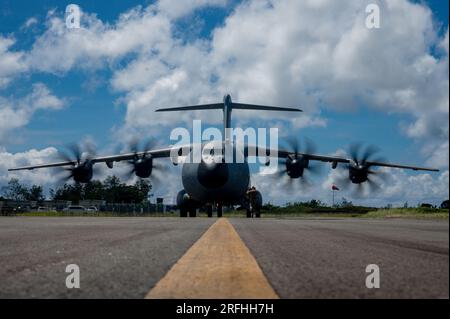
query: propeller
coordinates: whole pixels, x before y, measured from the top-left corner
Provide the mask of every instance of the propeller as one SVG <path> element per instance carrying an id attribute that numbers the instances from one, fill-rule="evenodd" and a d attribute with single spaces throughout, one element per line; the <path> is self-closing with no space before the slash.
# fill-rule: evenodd
<path id="1" fill-rule="evenodd" d="M 354 196 L 360 196 L 368 191 L 375 191 L 379 190 L 381 186 L 381 182 L 387 178 L 387 174 L 381 171 L 376 171 L 371 169 L 372 165 L 371 162 L 384 162 L 383 158 L 374 156 L 380 151 L 378 147 L 371 145 L 365 147 L 360 143 L 352 143 L 349 148 L 349 154 L 351 158 L 351 162 L 345 166 L 344 166 L 348 173 L 342 175 L 335 183 L 345 188 L 349 187 L 350 185 L 354 185 Z"/>
<path id="2" fill-rule="evenodd" d="M 132 159 L 128 161 L 128 165 L 132 167 L 128 173 L 129 177 L 134 174 L 140 178 L 149 178 L 156 168 L 162 171 L 163 167 L 155 164 L 153 156 L 149 153 L 156 143 L 152 139 L 146 140 L 142 145 L 137 139 L 133 139 L 130 143 L 129 147 L 131 152 L 135 154 Z M 157 177 L 153 175 L 153 180 L 157 179 Z"/>
<path id="3" fill-rule="evenodd" d="M 305 175 L 305 173 L 314 175 L 320 173 L 320 167 L 317 163 L 311 162 L 305 154 L 314 154 L 316 151 L 316 147 L 312 140 L 308 139 L 305 139 L 305 148 L 302 152 L 302 146 L 299 139 L 292 137 L 287 139 L 285 143 L 290 153 L 286 158 L 278 159 L 283 168 L 274 173 L 275 176 L 281 178 L 286 175 L 289 177 L 285 185 L 290 188 L 293 186 L 294 180 L 298 180 L 302 185 L 304 187 L 308 187 L 312 185 Z"/>
<path id="4" fill-rule="evenodd" d="M 92 179 L 94 171 L 94 164 L 91 159 L 94 158 L 96 153 L 95 148 L 92 144 L 86 144 L 85 147 L 86 151 L 83 151 L 81 145 L 73 143 L 66 147 L 66 151 L 59 150 L 58 154 L 61 159 L 68 162 L 71 162 L 70 167 L 63 168 L 64 171 L 68 171 L 69 175 L 62 177 L 62 181 L 66 182 L 71 179 L 78 183 L 88 183 Z"/>

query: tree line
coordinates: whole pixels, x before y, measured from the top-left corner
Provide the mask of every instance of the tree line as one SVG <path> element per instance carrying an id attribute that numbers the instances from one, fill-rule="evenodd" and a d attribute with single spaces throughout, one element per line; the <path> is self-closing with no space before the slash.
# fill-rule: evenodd
<path id="1" fill-rule="evenodd" d="M 141 179 L 132 185 L 128 185 L 120 180 L 117 176 L 108 176 L 104 181 L 93 180 L 86 184 L 76 183 L 66 183 L 49 191 L 51 200 L 64 200 L 76 203 L 82 200 L 104 200 L 109 203 L 143 203 L 148 201 L 148 196 L 152 188 L 151 182 Z M 17 201 L 42 201 L 46 199 L 42 186 L 37 185 L 27 186 L 23 184 L 22 185 L 18 179 L 14 178 L 8 182 L 7 186 L 2 188 L 2 198 Z"/>

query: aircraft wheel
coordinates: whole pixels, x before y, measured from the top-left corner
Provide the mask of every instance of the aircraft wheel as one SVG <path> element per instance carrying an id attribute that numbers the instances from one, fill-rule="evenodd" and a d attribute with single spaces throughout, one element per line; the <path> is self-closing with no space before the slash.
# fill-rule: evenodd
<path id="1" fill-rule="evenodd" d="M 252 218 L 252 213 L 250 209 L 247 209 L 246 212 L 246 217 L 248 218 Z"/>
<path id="2" fill-rule="evenodd" d="M 207 212 L 207 215 L 210 219 L 213 215 L 212 209 L 213 210 L 211 205 L 208 205 L 206 208 Z"/>
<path id="3" fill-rule="evenodd" d="M 222 205 L 218 205 L 217 210 L 217 216 L 218 218 L 222 217 L 223 213 L 223 209 Z"/>
<path id="4" fill-rule="evenodd" d="M 185 209 L 180 209 L 180 217 L 184 218 L 187 217 L 187 210 Z"/>
<path id="5" fill-rule="evenodd" d="M 261 216 L 261 212 L 258 210 L 256 210 L 255 215 L 256 218 L 260 218 Z"/>

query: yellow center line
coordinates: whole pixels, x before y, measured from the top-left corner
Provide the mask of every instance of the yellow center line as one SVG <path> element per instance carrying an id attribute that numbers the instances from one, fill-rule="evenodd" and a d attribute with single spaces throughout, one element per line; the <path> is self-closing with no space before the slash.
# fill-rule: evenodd
<path id="1" fill-rule="evenodd" d="M 150 299 L 174 298 L 182 299 L 277 299 L 278 297 L 251 253 L 239 236 L 234 228 L 227 219 L 221 218 L 216 221 L 188 251 L 179 259 L 162 279 L 149 292 L 146 297 Z"/>

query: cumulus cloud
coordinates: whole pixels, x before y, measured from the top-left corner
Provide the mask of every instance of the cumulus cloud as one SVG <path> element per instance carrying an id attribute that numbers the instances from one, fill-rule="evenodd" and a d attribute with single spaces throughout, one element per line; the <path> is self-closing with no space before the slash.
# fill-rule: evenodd
<path id="1" fill-rule="evenodd" d="M 169 1 L 162 0 L 145 8 L 137 7 L 123 13 L 113 24 L 104 23 L 93 14 L 84 12 L 81 30 L 66 30 L 63 18 L 54 12 L 49 12 L 46 31 L 38 37 L 30 52 L 10 52 L 13 40 L 0 37 L 0 58 L 4 56 L 12 62 L 3 65 L 0 59 L 0 83 L 6 85 L 17 72 L 29 70 L 63 74 L 75 68 L 89 70 L 107 67 L 112 71 L 111 88 L 122 96 L 119 101 L 127 106 L 125 125 L 118 129 L 117 137 L 121 138 L 137 130 L 155 133 L 166 128 L 185 123 L 198 115 L 212 123 L 219 123 L 220 112 L 174 114 L 154 114 L 154 108 L 199 103 L 216 102 L 222 94 L 230 92 L 235 100 L 251 103 L 260 103 L 302 107 L 306 113 L 297 118 L 279 115 L 285 121 L 290 121 L 294 129 L 314 126 L 325 127 L 328 120 L 321 115 L 323 109 L 330 108 L 336 111 L 347 111 L 363 106 L 389 113 L 406 114 L 411 120 L 401 125 L 401 132 L 422 145 L 422 153 L 417 155 L 429 164 L 448 170 L 448 119 L 449 107 L 448 30 L 441 39 L 434 27 L 431 11 L 423 4 L 402 0 L 380 1 L 382 24 L 380 29 L 367 29 L 365 25 L 365 4 L 358 0 L 346 2 L 345 6 L 339 1 L 330 0 L 312 1 L 276 1 L 262 0 L 244 1 L 213 31 L 211 40 L 197 39 L 187 41 L 177 38 L 176 20 L 202 7 L 227 5 L 225 0 Z M 241 112 L 239 118 L 241 124 L 254 123 L 255 113 Z M 273 120 L 273 113 L 258 112 L 258 119 Z M 14 120 L 14 107 L 4 107 Z M 439 184 L 443 174 L 435 180 L 446 192 L 449 187 Z M 421 174 L 415 176 L 427 179 L 432 175 Z M 268 188 L 273 196 L 283 196 Z M 435 193 L 430 187 L 429 194 Z"/>
<path id="2" fill-rule="evenodd" d="M 448 143 L 448 30 L 444 38 L 440 39 L 433 27 L 431 11 L 426 7 L 406 1 L 387 1 L 382 8 L 383 24 L 380 30 L 370 30 L 365 27 L 365 7 L 358 1 L 351 1 L 345 6 L 335 1 L 309 2 L 247 1 L 237 7 L 222 26 L 214 30 L 212 42 L 179 43 L 173 38 L 166 39 L 168 50 L 141 54 L 130 64 L 116 72 L 111 83 L 114 89 L 126 93 L 127 114 L 126 125 L 133 127 L 145 125 L 150 119 L 163 123 L 173 123 L 173 117 L 153 113 L 155 107 L 214 101 L 225 92 L 231 92 L 235 99 L 255 103 L 266 103 L 301 107 L 306 111 L 301 117 L 292 119 L 293 127 L 326 126 L 326 119 L 321 118 L 320 111 L 324 106 L 339 110 L 348 110 L 362 105 L 387 112 L 412 115 L 416 119 L 403 127 L 403 133 L 427 145 L 435 144 L 429 163 L 438 163 L 445 168 L 445 147 Z M 440 56 L 431 55 L 432 46 L 438 46 L 445 53 Z M 254 114 L 243 112 L 242 118 L 253 121 Z M 270 119 L 274 114 L 259 112 L 258 117 Z M 179 121 L 187 120 L 187 114 L 180 114 Z M 424 154 L 430 154 L 424 147 Z"/>
<path id="3" fill-rule="evenodd" d="M 164 14 L 168 16 L 173 19 L 175 19 L 187 15 L 192 12 L 199 8 L 210 7 L 223 7 L 227 4 L 228 0 L 181 0 L 177 1 L 167 0 L 160 0 L 157 4 L 158 9 Z"/>
<path id="4" fill-rule="evenodd" d="M 448 89 L 448 31 L 443 39 L 439 39 L 433 28 L 431 11 L 426 7 L 406 1 L 386 1 L 382 9 L 382 27 L 378 30 L 370 30 L 365 27 L 364 6 L 359 1 L 347 2 L 345 6 L 335 1 L 309 2 L 249 1 L 238 7 L 233 15 L 226 20 L 225 26 L 215 31 L 213 42 L 213 59 L 221 70 L 219 85 L 229 88 L 241 98 L 248 99 L 256 97 L 261 101 L 275 101 L 291 104 L 299 101 L 306 106 L 307 113 L 315 113 L 322 105 L 338 110 L 344 110 L 364 105 L 390 113 L 404 113 L 412 115 L 416 120 L 407 127 L 405 134 L 422 142 L 434 144 L 429 163 L 439 163 L 440 167 L 448 167 L 448 114 L 449 110 Z M 437 57 L 430 53 L 433 45 L 438 45 L 446 53 Z M 424 147 L 424 154 L 430 154 Z"/>
<path id="5" fill-rule="evenodd" d="M 0 185 L 4 185 L 12 178 L 19 178 L 21 182 L 26 184 L 47 185 L 51 185 L 57 181 L 57 178 L 53 170 L 46 169 L 44 170 L 22 171 L 14 172 L 7 172 L 7 169 L 15 167 L 30 165 L 37 165 L 47 163 L 54 161 L 57 155 L 57 150 L 52 147 L 51 147 L 40 150 L 33 149 L 23 152 L 13 153 L 7 152 L 4 148 L 0 148 Z"/>
<path id="6" fill-rule="evenodd" d="M 151 6 L 144 11 L 140 6 L 121 15 L 114 26 L 105 24 L 94 15 L 86 13 L 83 14 L 83 23 L 81 29 L 67 29 L 63 18 L 54 14 L 49 16 L 47 20 L 48 27 L 44 34 L 37 39 L 27 57 L 27 62 L 31 68 L 41 71 L 56 73 L 63 73 L 75 68 L 95 69 L 103 66 L 108 62 L 112 63 L 117 59 L 134 51 L 154 49 L 164 49 L 158 47 L 158 43 L 169 37 L 170 25 L 166 19 L 156 16 Z"/>
<path id="7" fill-rule="evenodd" d="M 0 140 L 5 137 L 6 134 L 12 130 L 25 126 L 30 120 L 36 111 L 45 109 L 48 110 L 56 110 L 61 109 L 64 105 L 64 101 L 52 94 L 46 85 L 42 83 L 35 83 L 32 87 L 32 92 L 24 97 L 18 99 L 14 98 L 5 98 L 0 96 Z"/>
<path id="8" fill-rule="evenodd" d="M 4 88 L 9 84 L 12 79 L 27 69 L 27 65 L 24 60 L 24 53 L 19 51 L 13 51 L 9 49 L 15 44 L 15 39 L 11 38 L 6 38 L 0 35 L 0 89 Z"/>
<path id="9" fill-rule="evenodd" d="M 402 170 L 390 169 L 377 169 L 382 174 L 382 178 L 372 178 L 378 185 L 378 189 L 370 189 L 369 185 L 364 184 L 362 187 L 362 192 L 356 195 L 358 186 L 351 184 L 343 183 L 343 179 L 347 177 L 348 172 L 343 169 L 331 170 L 321 185 L 322 190 L 318 190 L 318 194 L 330 194 L 331 190 L 331 185 L 335 184 L 341 189 L 335 196 L 349 198 L 354 200 L 356 204 L 372 205 L 376 206 L 390 204 L 397 206 L 401 206 L 406 202 L 413 206 L 423 202 L 427 202 L 438 205 L 445 199 L 448 198 L 449 171 L 447 170 L 438 174 L 422 173 L 411 175 Z"/>

